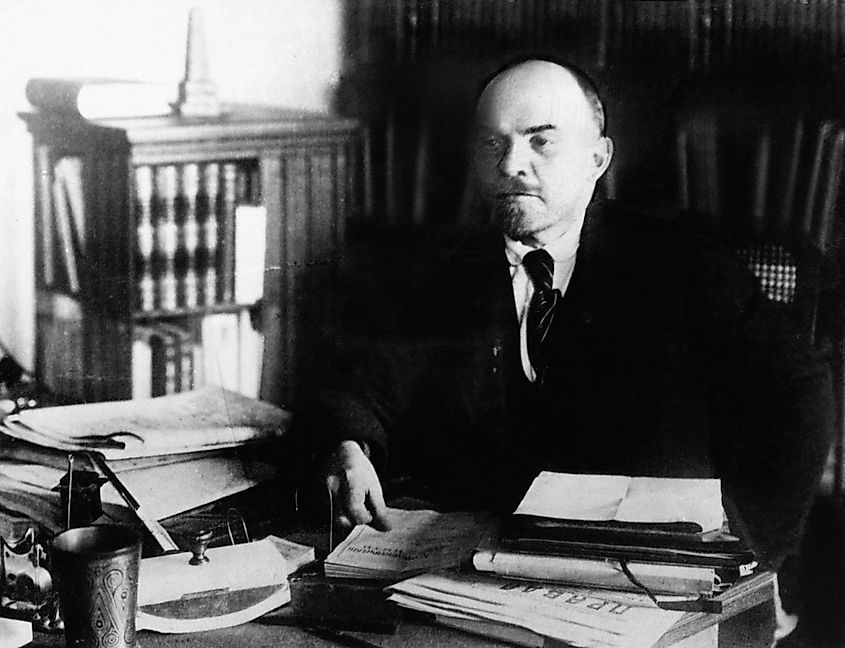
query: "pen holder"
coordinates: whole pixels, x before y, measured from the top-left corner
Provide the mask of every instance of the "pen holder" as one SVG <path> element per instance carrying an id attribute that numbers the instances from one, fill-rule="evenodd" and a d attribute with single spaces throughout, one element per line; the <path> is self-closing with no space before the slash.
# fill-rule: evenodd
<path id="1" fill-rule="evenodd" d="M 51 565 L 58 592 L 65 631 L 65 640 L 67 648 L 137 648 L 135 621 L 137 610 L 138 577 L 141 551 L 141 537 L 130 527 L 104 525 L 75 528 L 61 533 L 54 538 L 50 552 Z"/>
<path id="2" fill-rule="evenodd" d="M 69 472 L 63 475 L 58 485 L 51 490 L 59 492 L 64 525 L 66 529 L 89 525 L 102 515 L 102 506 L 100 488 L 107 480 L 95 472 L 84 470 L 72 470 L 72 480 Z M 70 520 L 68 520 L 68 496 L 71 500 L 70 515 Z M 69 490 L 68 486 L 69 481 L 72 485 Z"/>

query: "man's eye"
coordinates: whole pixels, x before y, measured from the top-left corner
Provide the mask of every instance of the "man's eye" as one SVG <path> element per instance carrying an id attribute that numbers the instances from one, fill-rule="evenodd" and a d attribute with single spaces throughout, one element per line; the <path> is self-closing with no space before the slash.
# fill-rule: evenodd
<path id="1" fill-rule="evenodd" d="M 549 139 L 541 134 L 536 134 L 531 137 L 530 141 L 533 148 L 538 149 L 542 149 L 549 145 L 550 143 Z"/>
<path id="2" fill-rule="evenodd" d="M 498 153 L 502 148 L 503 144 L 501 138 L 491 136 L 479 138 L 478 146 L 481 151 L 488 153 Z"/>

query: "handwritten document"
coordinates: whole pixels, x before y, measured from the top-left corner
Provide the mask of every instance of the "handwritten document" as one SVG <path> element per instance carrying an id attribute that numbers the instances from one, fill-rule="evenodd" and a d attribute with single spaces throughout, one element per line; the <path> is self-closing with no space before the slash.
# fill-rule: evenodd
<path id="1" fill-rule="evenodd" d="M 458 565 L 469 560 L 486 527 L 489 514 L 464 512 L 442 513 L 430 510 L 410 510 L 388 509 L 391 531 L 381 532 L 365 525 L 356 526 L 347 538 L 336 547 L 324 562 L 325 572 L 328 577 L 396 579 L 423 572 Z"/>
<path id="2" fill-rule="evenodd" d="M 390 601 L 407 608 L 435 614 L 438 618 L 447 617 L 493 624 L 505 624 L 530 631 L 575 646 L 588 646 L 592 648 L 646 648 L 652 646 L 684 613 L 658 609 L 644 596 L 619 592 L 596 590 L 542 582 L 513 580 L 468 573 L 447 572 L 420 575 L 388 587 Z"/>
<path id="3" fill-rule="evenodd" d="M 690 479 L 638 477 L 541 472 L 534 481 L 514 513 L 560 519 L 631 522 L 694 522 L 701 526 L 703 532 L 722 527 L 724 514 L 722 506 L 720 481 L 716 479 Z"/>
<path id="4" fill-rule="evenodd" d="M 291 415 L 273 404 L 253 399 L 217 386 L 208 386 L 197 390 L 148 399 L 130 400 L 33 409 L 5 419 L 4 433 L 21 440 L 49 448 L 72 451 L 85 450 L 99 450 L 109 460 L 218 449 L 279 437 L 284 433 Z"/>

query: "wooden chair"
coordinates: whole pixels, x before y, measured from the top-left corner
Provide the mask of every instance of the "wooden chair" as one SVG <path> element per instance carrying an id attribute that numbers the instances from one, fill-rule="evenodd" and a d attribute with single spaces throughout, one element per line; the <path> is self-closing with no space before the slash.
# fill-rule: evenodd
<path id="1" fill-rule="evenodd" d="M 845 497 L 845 350 L 845 294 L 836 272 L 843 251 L 840 242 L 840 181 L 845 163 L 845 123 L 825 118 L 824 111 L 807 109 L 808 103 L 773 101 L 774 90 L 757 95 L 745 89 L 737 93 L 736 87 L 713 92 L 712 88 L 688 96 L 678 110 L 676 128 L 680 201 L 687 215 L 698 219 L 698 224 L 736 249 L 760 281 L 763 292 L 771 299 L 791 307 L 803 331 L 818 348 L 829 350 L 835 381 L 838 429 L 837 438 L 823 482 L 823 490 Z"/>

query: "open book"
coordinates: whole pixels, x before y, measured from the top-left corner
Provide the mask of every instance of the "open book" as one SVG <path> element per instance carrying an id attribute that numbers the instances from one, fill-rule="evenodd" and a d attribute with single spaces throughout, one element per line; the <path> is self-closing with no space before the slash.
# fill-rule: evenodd
<path id="1" fill-rule="evenodd" d="M 324 562 L 326 576 L 332 577 L 396 579 L 437 569 L 456 566 L 469 559 L 486 528 L 489 514 L 464 512 L 442 513 L 430 510 L 411 510 L 387 509 L 392 530 L 385 532 L 378 531 L 366 525 L 359 525 L 353 529 L 349 536 L 334 549 Z"/>

